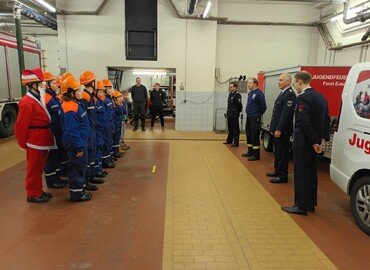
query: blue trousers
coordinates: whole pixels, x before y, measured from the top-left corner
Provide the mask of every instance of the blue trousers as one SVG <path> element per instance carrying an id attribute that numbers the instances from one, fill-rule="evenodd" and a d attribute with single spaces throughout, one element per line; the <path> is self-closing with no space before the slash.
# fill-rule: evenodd
<path id="1" fill-rule="evenodd" d="M 111 156 L 113 141 L 114 124 L 113 126 L 111 122 L 106 129 L 105 132 L 104 142 L 102 160 L 103 164 L 107 164 L 111 162 Z"/>
<path id="2" fill-rule="evenodd" d="M 92 128 L 90 128 L 90 134 L 88 143 L 87 158 L 88 163 L 87 161 L 86 173 L 85 178 L 86 176 L 86 180 L 90 180 L 94 178 L 95 174 L 95 168 L 96 148 L 96 130 Z"/>
<path id="3" fill-rule="evenodd" d="M 49 151 L 48 159 L 47 159 L 44 170 L 44 174 L 47 185 L 48 186 L 59 183 L 60 179 L 60 175 L 61 157 L 61 150 L 59 149 L 54 149 Z"/>
<path id="4" fill-rule="evenodd" d="M 113 135 L 113 147 L 112 145 L 113 150 L 113 154 L 118 154 L 119 150 L 121 136 L 121 132 L 122 126 L 115 126 L 115 129 Z"/>
<path id="5" fill-rule="evenodd" d="M 103 150 L 105 138 L 105 129 L 99 128 L 97 128 L 96 131 L 96 146 L 95 165 L 95 174 L 101 174 L 103 170 L 102 169 L 102 160 Z"/>
<path id="6" fill-rule="evenodd" d="M 86 146 L 82 157 L 76 157 L 76 152 L 72 149 L 71 148 L 67 150 L 67 152 L 69 159 L 69 181 L 70 197 L 73 199 L 77 199 L 81 197 L 85 192 L 84 188 L 86 184 L 85 175 L 87 163 L 87 144 Z"/>

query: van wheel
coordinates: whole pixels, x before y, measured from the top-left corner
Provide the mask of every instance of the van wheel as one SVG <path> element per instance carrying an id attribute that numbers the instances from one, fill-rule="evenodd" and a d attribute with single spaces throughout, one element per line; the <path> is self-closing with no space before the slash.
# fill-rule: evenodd
<path id="1" fill-rule="evenodd" d="M 370 177 L 361 177 L 354 185 L 351 194 L 351 211 L 356 223 L 366 234 L 370 235 Z"/>
<path id="2" fill-rule="evenodd" d="M 273 139 L 270 133 L 266 131 L 264 132 L 263 133 L 263 145 L 264 149 L 268 152 L 272 152 L 273 150 Z"/>
<path id="3" fill-rule="evenodd" d="M 14 107 L 7 105 L 9 106 L 5 106 L 3 110 L 1 115 L 0 130 L 0 136 L 3 137 L 8 137 L 13 135 L 14 133 L 14 125 L 16 120 L 17 114 L 17 113 Z"/>

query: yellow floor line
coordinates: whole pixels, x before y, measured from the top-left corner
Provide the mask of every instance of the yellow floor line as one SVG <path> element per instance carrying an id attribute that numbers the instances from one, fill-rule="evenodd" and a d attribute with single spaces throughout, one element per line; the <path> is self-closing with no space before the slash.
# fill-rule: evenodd
<path id="1" fill-rule="evenodd" d="M 330 261 L 290 217 L 281 211 L 278 204 L 228 149 L 218 142 L 206 142 L 172 141 L 170 145 L 167 191 L 163 269 L 301 269 L 337 269 Z"/>

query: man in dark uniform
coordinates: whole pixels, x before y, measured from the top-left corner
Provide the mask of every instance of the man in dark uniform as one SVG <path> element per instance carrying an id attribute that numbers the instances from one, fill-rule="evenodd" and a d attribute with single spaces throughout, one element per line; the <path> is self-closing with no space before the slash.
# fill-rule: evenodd
<path id="1" fill-rule="evenodd" d="M 141 121 L 142 131 L 145 131 L 145 120 L 146 106 L 148 97 L 147 88 L 143 85 L 141 83 L 141 78 L 137 76 L 136 81 L 136 85 L 132 86 L 131 91 L 131 95 L 133 102 L 134 127 L 133 131 L 135 131 L 138 129 L 138 125 L 139 117 L 140 116 Z"/>
<path id="2" fill-rule="evenodd" d="M 307 72 L 298 72 L 294 77 L 293 87 L 297 90 L 298 94 L 297 103 L 295 111 L 294 140 L 293 144 L 294 158 L 294 172 L 295 194 L 295 205 L 290 207 L 282 206 L 283 211 L 294 214 L 307 215 L 307 211 L 313 213 L 317 204 L 317 189 L 318 185 L 317 170 L 317 155 L 323 151 L 323 141 L 325 138 L 325 130 L 326 102 L 323 96 L 310 87 L 311 75 Z"/>
<path id="3" fill-rule="evenodd" d="M 239 134 L 240 136 L 239 117 L 240 113 L 242 110 L 242 99 L 241 94 L 237 92 L 237 88 L 238 86 L 236 82 L 233 82 L 229 84 L 229 92 L 227 110 L 228 132 L 228 136 L 226 142 L 223 143 L 226 144 L 232 144 L 231 147 L 238 147 L 239 145 Z"/>
<path id="4" fill-rule="evenodd" d="M 267 173 L 267 176 L 271 177 L 269 181 L 272 183 L 288 183 L 288 170 L 289 158 L 290 140 L 293 130 L 293 117 L 296 100 L 296 96 L 291 86 L 292 78 L 290 74 L 284 73 L 279 76 L 278 83 L 280 89 L 282 90 L 275 102 L 270 127 L 270 132 L 273 136 L 274 152 L 275 159 L 274 164 L 274 173 Z"/>
<path id="5" fill-rule="evenodd" d="M 248 99 L 246 107 L 246 112 L 247 116 L 246 127 L 248 151 L 247 153 L 243 153 L 242 156 L 247 157 L 249 161 L 255 161 L 260 159 L 260 142 L 261 122 L 261 118 L 266 110 L 266 105 L 264 93 L 258 88 L 258 80 L 255 78 L 249 78 L 247 85 L 249 91 L 248 95 Z"/>

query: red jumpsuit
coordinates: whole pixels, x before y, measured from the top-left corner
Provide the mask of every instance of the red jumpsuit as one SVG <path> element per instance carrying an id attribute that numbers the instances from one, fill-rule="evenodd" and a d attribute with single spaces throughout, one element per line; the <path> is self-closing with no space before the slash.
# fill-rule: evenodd
<path id="1" fill-rule="evenodd" d="M 49 113 L 46 108 L 42 105 L 37 96 L 30 92 L 28 92 L 22 99 L 19 104 L 19 110 L 17 120 L 15 124 L 15 135 L 19 145 L 22 149 L 26 149 L 27 168 L 26 179 L 26 189 L 28 198 L 33 198 L 41 196 L 43 192 L 42 185 L 42 175 L 48 155 L 50 149 L 56 149 L 55 140 L 50 128 L 51 118 Z"/>

